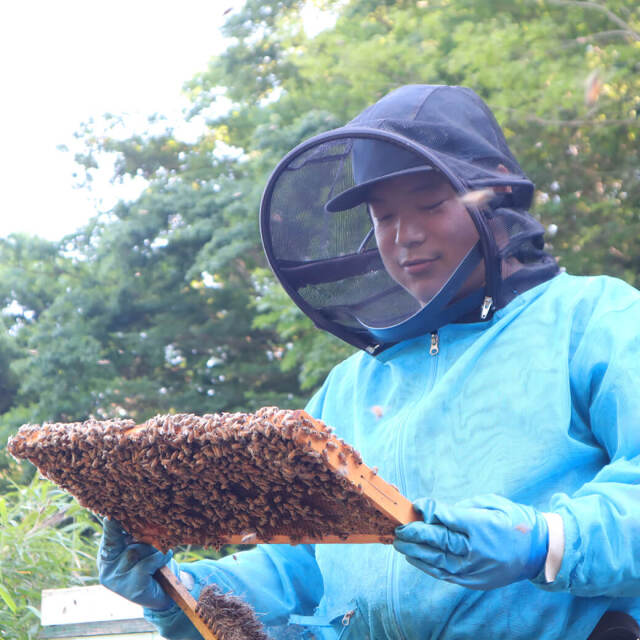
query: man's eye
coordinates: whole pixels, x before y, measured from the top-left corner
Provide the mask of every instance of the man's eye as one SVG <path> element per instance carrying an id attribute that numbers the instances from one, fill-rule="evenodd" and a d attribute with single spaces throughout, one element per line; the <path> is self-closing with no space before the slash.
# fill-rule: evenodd
<path id="1" fill-rule="evenodd" d="M 422 205 L 418 207 L 420 211 L 434 211 L 440 208 L 440 207 L 448 200 L 444 199 L 443 200 L 433 203 Z"/>

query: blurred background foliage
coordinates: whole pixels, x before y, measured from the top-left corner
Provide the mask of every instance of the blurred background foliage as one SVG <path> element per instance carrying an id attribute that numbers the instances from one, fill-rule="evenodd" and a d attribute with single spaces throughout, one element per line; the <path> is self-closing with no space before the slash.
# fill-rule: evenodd
<path id="1" fill-rule="evenodd" d="M 144 179 L 147 187 L 137 200 L 120 203 L 59 243 L 17 234 L 0 240 L 0 300 L 4 329 L 0 343 L 0 487 L 4 515 L 2 544 L 22 546 L 24 531 L 55 531 L 55 538 L 31 536 L 29 544 L 58 545 L 57 553 L 44 546 L 37 553 L 58 564 L 28 578 L 0 563 L 0 586 L 11 596 L 10 614 L 23 621 L 21 638 L 37 623 L 37 590 L 93 575 L 93 563 L 85 563 L 89 547 L 95 547 L 95 520 L 74 510 L 49 486 L 31 483 L 33 469 L 10 460 L 3 447 L 20 423 L 128 416 L 141 421 L 156 413 L 252 410 L 264 405 L 301 408 L 332 366 L 352 351 L 336 339 L 315 329 L 274 282 L 261 251 L 257 214 L 262 189 L 276 162 L 299 141 L 348 121 L 363 108 L 397 86 L 408 83 L 457 84 L 473 87 L 492 107 L 518 160 L 537 185 L 534 213 L 548 229 L 548 249 L 568 271 L 578 274 L 611 274 L 640 287 L 640 10 L 635 0 L 418 0 L 246 0 L 243 8 L 229 14 L 224 30 L 232 45 L 184 85 L 191 105 L 184 121 L 202 123 L 196 140 L 183 141 L 158 115 L 150 116 L 148 130 L 126 137 L 119 134 L 125 117 L 109 115 L 79 126 L 76 154 L 81 182 L 89 189 L 95 172 L 113 170 L 113 180 Z M 31 512 L 45 514 L 52 500 L 65 502 L 65 520 L 39 529 Z M 330 19 L 328 27 L 313 33 L 304 17 L 310 6 Z"/>
<path id="2" fill-rule="evenodd" d="M 83 584 L 93 572 L 99 527 L 96 519 L 62 491 L 35 477 L 30 483 L 22 486 L 15 485 L 0 495 L 0 638 L 36 638 L 39 628 L 38 608 L 42 589 Z"/>

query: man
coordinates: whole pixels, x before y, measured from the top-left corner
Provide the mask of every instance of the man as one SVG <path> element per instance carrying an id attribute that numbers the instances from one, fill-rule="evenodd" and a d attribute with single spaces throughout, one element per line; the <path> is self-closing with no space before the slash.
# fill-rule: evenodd
<path id="1" fill-rule="evenodd" d="M 261 230 L 266 254 L 275 273 L 293 300 L 320 327 L 363 350 L 336 367 L 306 409 L 331 426 L 416 505 L 424 520 L 397 529 L 394 545 L 260 546 L 233 559 L 175 566 L 196 594 L 207 581 L 245 597 L 277 635 L 277 626 L 289 625 L 305 637 L 334 638 L 635 638 L 640 607 L 640 428 L 640 336 L 640 293 L 618 280 L 560 275 L 554 260 L 543 251 L 542 227 L 527 213 L 534 188 L 515 161 L 491 112 L 472 91 L 458 87 L 411 85 L 389 94 L 344 127 L 304 142 L 281 161 L 266 187 L 261 210 Z M 127 546 L 123 534 L 113 522 L 106 527 L 99 563 L 104 584 L 149 607 L 146 614 L 168 638 L 197 638 L 180 612 L 163 597 L 149 576 L 168 559 L 147 546 Z M 473 197 L 489 187 L 494 198 Z"/>

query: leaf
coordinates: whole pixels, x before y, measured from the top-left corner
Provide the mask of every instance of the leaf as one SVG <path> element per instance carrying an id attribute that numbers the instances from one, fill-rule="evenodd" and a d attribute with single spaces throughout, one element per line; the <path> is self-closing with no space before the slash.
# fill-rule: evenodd
<path id="1" fill-rule="evenodd" d="M 0 583 L 0 596 L 13 613 L 17 613 L 17 606 L 15 602 L 5 587 Z"/>

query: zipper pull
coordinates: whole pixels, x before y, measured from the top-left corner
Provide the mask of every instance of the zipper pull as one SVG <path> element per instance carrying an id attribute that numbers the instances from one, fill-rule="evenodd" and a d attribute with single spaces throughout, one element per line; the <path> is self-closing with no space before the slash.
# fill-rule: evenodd
<path id="1" fill-rule="evenodd" d="M 484 320 L 486 319 L 493 305 L 493 299 L 487 296 L 484 299 L 481 309 L 481 319 Z"/>
<path id="2" fill-rule="evenodd" d="M 431 333 L 431 340 L 429 352 L 429 356 L 434 356 L 438 355 L 439 351 L 439 339 L 438 332 L 436 331 Z"/>
<path id="3" fill-rule="evenodd" d="M 352 617 L 355 613 L 355 610 L 351 610 L 347 612 L 346 612 L 342 620 L 342 625 L 344 626 L 348 626 Z"/>

